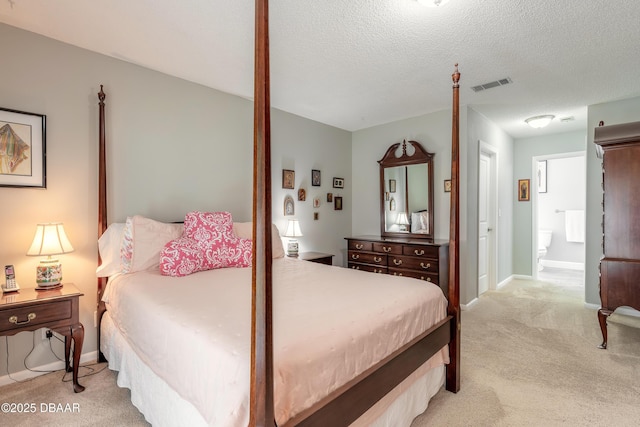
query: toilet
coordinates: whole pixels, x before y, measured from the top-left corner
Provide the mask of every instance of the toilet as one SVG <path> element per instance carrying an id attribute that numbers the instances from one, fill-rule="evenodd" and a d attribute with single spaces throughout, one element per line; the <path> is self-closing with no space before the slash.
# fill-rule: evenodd
<path id="1" fill-rule="evenodd" d="M 538 232 L 538 254 L 537 258 L 538 262 L 538 271 L 542 271 L 543 267 L 540 261 L 547 253 L 547 249 L 550 245 L 552 236 L 552 230 L 540 229 Z"/>

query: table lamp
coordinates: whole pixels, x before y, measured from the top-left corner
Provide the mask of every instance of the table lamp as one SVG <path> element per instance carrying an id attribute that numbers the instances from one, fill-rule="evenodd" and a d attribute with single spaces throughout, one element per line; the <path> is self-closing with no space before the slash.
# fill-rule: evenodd
<path id="1" fill-rule="evenodd" d="M 303 236 L 299 226 L 299 221 L 296 219 L 289 219 L 287 228 L 284 236 L 290 238 L 287 247 L 287 256 L 292 257 L 298 257 L 298 243 L 296 238 Z"/>
<path id="2" fill-rule="evenodd" d="M 399 225 L 399 230 L 402 231 L 407 231 L 407 227 L 410 223 L 407 216 L 406 212 L 399 212 L 396 223 Z"/>
<path id="3" fill-rule="evenodd" d="M 52 255 L 57 255 L 69 253 L 74 250 L 67 237 L 62 223 L 47 223 L 45 224 L 37 224 L 35 235 L 32 244 L 26 254 L 28 256 L 47 256 L 47 258 L 42 260 L 37 267 L 37 271 L 36 282 L 39 288 L 58 286 L 62 280 L 62 271 L 61 264 L 58 259 L 52 258 Z"/>

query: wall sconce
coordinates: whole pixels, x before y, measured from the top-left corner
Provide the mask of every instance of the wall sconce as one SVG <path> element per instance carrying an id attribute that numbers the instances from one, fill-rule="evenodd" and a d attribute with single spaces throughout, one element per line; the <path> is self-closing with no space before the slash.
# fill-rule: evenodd
<path id="1" fill-rule="evenodd" d="M 298 257 L 298 243 L 296 238 L 303 236 L 299 226 L 299 221 L 296 219 L 289 219 L 288 224 L 284 237 L 290 237 L 287 247 L 287 256 L 292 257 Z"/>
<path id="2" fill-rule="evenodd" d="M 32 256 L 47 256 L 47 258 L 40 261 L 40 263 L 37 267 L 36 281 L 38 288 L 47 288 L 56 287 L 62 282 L 62 274 L 61 263 L 56 259 L 51 256 L 69 253 L 74 250 L 67 237 L 62 223 L 48 223 L 46 224 L 37 224 L 36 232 L 31 246 L 25 255 Z"/>
<path id="3" fill-rule="evenodd" d="M 555 117 L 554 115 L 541 115 L 539 116 L 531 117 L 525 120 L 526 123 L 533 128 L 543 128 L 547 126 Z"/>
<path id="4" fill-rule="evenodd" d="M 407 231 L 407 226 L 410 225 L 406 212 L 399 212 L 396 223 L 399 225 L 399 230 L 402 231 Z"/>

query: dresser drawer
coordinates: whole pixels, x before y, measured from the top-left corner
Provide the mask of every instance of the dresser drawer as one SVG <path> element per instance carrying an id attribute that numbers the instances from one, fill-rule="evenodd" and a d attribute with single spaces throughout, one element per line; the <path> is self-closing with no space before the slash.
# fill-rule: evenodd
<path id="1" fill-rule="evenodd" d="M 425 257 L 424 258 L 438 259 L 438 252 L 439 248 L 432 246 L 410 245 L 404 245 L 402 249 L 402 255 Z"/>
<path id="2" fill-rule="evenodd" d="M 348 268 L 369 272 L 383 274 L 387 274 L 387 268 L 385 267 L 379 267 L 372 265 L 359 264 L 350 262 L 348 264 Z"/>
<path id="3" fill-rule="evenodd" d="M 373 242 L 354 240 L 349 240 L 348 243 L 348 249 L 351 250 L 367 251 L 371 251 L 373 247 Z"/>
<path id="4" fill-rule="evenodd" d="M 55 302 L 33 305 L 26 307 L 11 308 L 0 311 L 0 332 L 5 332 L 25 328 L 33 329 L 39 325 L 72 318 L 72 304 L 71 300 L 64 300 Z"/>
<path id="5" fill-rule="evenodd" d="M 348 261 L 353 262 L 371 264 L 379 265 L 387 267 L 387 256 L 382 254 L 375 253 L 354 251 L 350 250 L 348 253 Z"/>
<path id="6" fill-rule="evenodd" d="M 396 244 L 384 242 L 374 242 L 373 245 L 373 251 L 390 254 L 402 254 L 402 244 Z"/>
<path id="7" fill-rule="evenodd" d="M 438 273 L 438 263 L 437 259 L 424 258 L 420 257 L 416 257 L 400 255 L 393 255 L 389 257 L 388 262 L 388 266 L 396 268 L 409 269 L 420 271 Z"/>
<path id="8" fill-rule="evenodd" d="M 392 275 L 408 277 L 416 278 L 422 280 L 433 283 L 439 286 L 439 277 L 437 273 L 431 273 L 412 270 L 400 269 L 393 268 L 389 267 L 388 270 L 388 274 Z"/>

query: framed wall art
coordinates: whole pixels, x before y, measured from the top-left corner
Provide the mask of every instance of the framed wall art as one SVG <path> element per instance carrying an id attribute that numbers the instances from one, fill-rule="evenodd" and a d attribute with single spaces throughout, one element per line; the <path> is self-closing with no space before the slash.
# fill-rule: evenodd
<path id="1" fill-rule="evenodd" d="M 447 192 L 451 192 L 451 181 L 450 179 L 448 180 L 444 180 L 444 191 Z"/>
<path id="2" fill-rule="evenodd" d="M 290 216 L 295 214 L 294 202 L 293 198 L 289 195 L 286 195 L 284 201 L 284 215 L 286 216 Z"/>
<path id="3" fill-rule="evenodd" d="M 537 180 L 538 188 L 538 193 L 547 193 L 547 160 L 543 160 L 538 162 Z"/>
<path id="4" fill-rule="evenodd" d="M 321 186 L 321 171 L 319 170 L 312 170 L 312 186 Z"/>
<path id="5" fill-rule="evenodd" d="M 334 210 L 342 210 L 343 206 L 342 196 L 335 196 L 334 199 Z"/>
<path id="6" fill-rule="evenodd" d="M 285 189 L 294 189 L 295 179 L 295 172 L 292 170 L 283 169 L 282 174 L 283 172 L 282 179 L 282 188 Z"/>
<path id="7" fill-rule="evenodd" d="M 333 188 L 344 188 L 344 179 L 342 178 L 334 177 L 333 180 Z"/>
<path id="8" fill-rule="evenodd" d="M 519 180 L 518 181 L 518 201 L 529 201 L 530 199 L 530 180 L 528 179 L 521 179 Z"/>
<path id="9" fill-rule="evenodd" d="M 389 192 L 391 193 L 395 193 L 396 191 L 396 180 L 394 179 L 390 179 L 389 182 Z"/>
<path id="10" fill-rule="evenodd" d="M 321 204 L 321 201 L 319 197 L 315 197 L 313 200 L 313 207 L 315 208 L 319 208 Z"/>
<path id="11" fill-rule="evenodd" d="M 333 202 L 333 193 L 327 193 L 327 196 L 326 201 L 329 203 Z"/>
<path id="12" fill-rule="evenodd" d="M 304 188 L 300 188 L 298 191 L 298 200 L 301 201 L 305 201 L 306 199 L 306 191 Z"/>
<path id="13" fill-rule="evenodd" d="M 29 187 L 46 188 L 46 116 L 44 115 L 8 109 L 0 108 L 0 186 L 11 187 Z"/>

